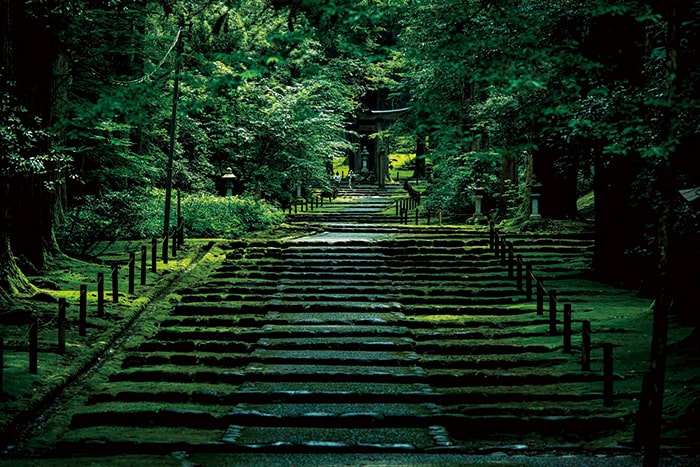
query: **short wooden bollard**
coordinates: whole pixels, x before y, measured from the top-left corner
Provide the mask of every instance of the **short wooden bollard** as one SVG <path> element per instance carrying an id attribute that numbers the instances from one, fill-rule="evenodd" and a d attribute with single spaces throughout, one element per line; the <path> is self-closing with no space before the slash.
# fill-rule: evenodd
<path id="1" fill-rule="evenodd" d="M 516 290 L 521 291 L 522 291 L 523 287 L 523 264 L 522 257 L 521 255 L 517 255 L 516 264 Z"/>
<path id="2" fill-rule="evenodd" d="M 417 208 L 415 211 L 415 225 L 419 225 L 419 211 Z"/>
<path id="3" fill-rule="evenodd" d="M 152 239 L 151 250 L 151 271 L 156 274 L 157 268 L 157 244 L 158 240 L 155 238 Z"/>
<path id="4" fill-rule="evenodd" d="M 79 336 L 86 336 L 87 303 L 87 285 L 81 283 L 80 287 L 79 298 Z"/>
<path id="5" fill-rule="evenodd" d="M 141 263 L 140 272 L 140 283 L 142 286 L 146 285 L 146 280 L 147 258 L 147 249 L 145 245 L 142 245 L 141 250 L 140 265 Z"/>
<path id="6" fill-rule="evenodd" d="M 604 371 L 603 369 L 604 391 L 604 406 L 609 407 L 614 405 L 613 384 L 613 345 L 609 343 L 602 344 L 603 350 L 603 363 Z"/>
<path id="7" fill-rule="evenodd" d="M 97 315 L 101 317 L 104 316 L 104 272 L 99 272 L 97 279 Z"/>
<path id="8" fill-rule="evenodd" d="M 29 372 L 34 375 L 38 374 L 38 319 L 35 317 L 33 317 L 30 322 L 29 337 Z"/>
<path id="9" fill-rule="evenodd" d="M 557 291 L 553 290 L 549 292 L 549 335 L 556 335 L 557 329 L 557 320 L 556 316 L 557 310 L 557 303 L 556 292 Z"/>
<path id="10" fill-rule="evenodd" d="M 582 323 L 582 344 L 581 367 L 582 371 L 590 371 L 590 362 L 591 340 L 591 322 L 585 319 Z"/>
<path id="11" fill-rule="evenodd" d="M 563 332 L 563 351 L 566 353 L 571 353 L 571 304 L 564 304 L 563 317 L 564 317 Z"/>
<path id="12" fill-rule="evenodd" d="M 438 225 L 441 226 L 442 226 L 442 210 L 439 210 L 438 213 Z"/>
<path id="13" fill-rule="evenodd" d="M 294 205 L 294 214 L 297 214 L 297 208 L 298 210 L 297 205 L 298 204 L 295 200 Z"/>
<path id="14" fill-rule="evenodd" d="M 131 252 L 129 256 L 128 279 L 128 293 L 133 295 L 135 290 L 135 253 Z"/>
<path id="15" fill-rule="evenodd" d="M 494 255 L 496 258 L 500 258 L 499 257 L 500 237 L 498 229 L 494 229 L 494 241 L 493 245 Z"/>
<path id="16" fill-rule="evenodd" d="M 536 282 L 536 293 L 537 311 L 537 315 L 543 315 L 544 307 L 544 286 L 542 281 L 538 280 Z"/>
<path id="17" fill-rule="evenodd" d="M 66 342 L 65 330 L 66 318 L 66 313 L 67 303 L 65 298 L 60 298 L 58 302 L 58 318 L 57 322 L 58 332 L 58 338 L 57 353 L 61 355 L 65 354 Z"/>
<path id="18" fill-rule="evenodd" d="M 169 253 L 168 248 L 168 244 L 169 236 L 165 235 L 162 241 L 161 249 L 162 251 L 162 260 L 164 264 L 168 264 L 168 257 Z"/>
<path id="19" fill-rule="evenodd" d="M 118 297 L 119 290 L 118 281 L 119 277 L 118 268 L 118 264 L 113 264 L 111 273 L 112 291 L 112 299 L 113 303 L 119 303 L 119 295 Z"/>
<path id="20" fill-rule="evenodd" d="M 525 297 L 526 301 L 532 301 L 532 281 L 533 277 L 532 272 L 532 267 L 530 264 L 526 264 L 525 281 Z"/>
<path id="21" fill-rule="evenodd" d="M 177 257 L 177 251 L 178 247 L 177 242 L 178 236 L 176 231 L 173 231 L 172 236 L 171 245 L 172 243 L 172 257 L 175 258 Z"/>
<path id="22" fill-rule="evenodd" d="M 508 278 L 512 280 L 514 276 L 514 262 L 515 264 L 514 255 L 514 250 L 513 243 L 509 241 L 507 244 L 508 248 Z"/>

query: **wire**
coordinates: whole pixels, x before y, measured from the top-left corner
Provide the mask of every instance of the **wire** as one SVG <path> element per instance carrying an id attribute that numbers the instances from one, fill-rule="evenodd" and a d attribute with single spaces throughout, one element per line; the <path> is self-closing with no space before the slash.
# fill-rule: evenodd
<path id="1" fill-rule="evenodd" d="M 182 27 L 179 27 L 177 34 L 171 45 L 154 70 L 138 79 L 130 80 L 127 81 L 115 80 L 114 83 L 122 85 L 135 84 L 139 84 L 144 82 L 154 75 L 157 71 L 158 72 L 165 62 L 172 51 L 177 45 L 181 35 L 182 31 Z"/>

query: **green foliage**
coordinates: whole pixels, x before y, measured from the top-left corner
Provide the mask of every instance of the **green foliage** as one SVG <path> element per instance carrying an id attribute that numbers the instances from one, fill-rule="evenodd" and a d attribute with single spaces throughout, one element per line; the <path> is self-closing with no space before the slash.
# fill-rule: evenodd
<path id="1" fill-rule="evenodd" d="M 164 197 L 163 190 L 131 190 L 127 191 L 110 191 L 100 197 L 90 195 L 81 200 L 81 205 L 66 212 L 65 221 L 57 230 L 57 236 L 65 250 L 83 255 L 90 251 L 96 243 L 103 241 L 114 241 L 128 239 L 158 238 L 162 233 Z M 256 200 L 248 196 L 236 197 L 221 197 L 205 194 L 182 195 L 181 202 L 181 211 L 186 230 L 186 235 L 194 237 L 211 237 L 234 238 L 250 232 L 269 229 L 284 221 L 283 213 L 266 202 Z M 177 218 L 176 206 L 173 202 L 171 217 L 174 223 Z"/>
<path id="2" fill-rule="evenodd" d="M 22 107 L 18 104 L 10 89 L 0 88 L 0 147 L 0 180 L 10 180 L 14 177 L 20 176 L 44 174 L 49 168 L 62 169 L 64 159 L 50 148 L 50 135 L 41 128 L 41 123 L 38 119 L 33 117 Z M 0 82 L 4 79 L 0 72 Z"/>
<path id="3" fill-rule="evenodd" d="M 184 197 L 182 203 L 182 214 L 186 224 L 187 235 L 198 237 L 212 237 L 235 238 L 240 237 L 247 233 L 269 229 L 281 223 L 284 219 L 283 213 L 264 201 L 259 201 L 247 196 L 219 197 L 203 194 Z"/>

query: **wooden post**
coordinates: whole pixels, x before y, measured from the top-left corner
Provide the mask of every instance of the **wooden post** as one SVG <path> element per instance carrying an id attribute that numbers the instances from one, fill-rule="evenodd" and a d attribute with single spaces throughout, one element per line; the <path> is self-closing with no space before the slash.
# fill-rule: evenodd
<path id="1" fill-rule="evenodd" d="M 590 371 L 590 361 L 591 339 L 591 326 L 590 321 L 584 320 L 582 323 L 582 350 L 581 367 L 582 371 Z"/>
<path id="2" fill-rule="evenodd" d="M 157 244 L 158 240 L 156 238 L 152 238 L 151 251 L 151 271 L 156 274 L 157 268 Z"/>
<path id="3" fill-rule="evenodd" d="M 493 250 L 494 249 L 495 229 L 495 228 L 492 222 L 490 222 L 489 225 L 489 249 Z"/>
<path id="4" fill-rule="evenodd" d="M 128 293 L 132 295 L 134 294 L 135 286 L 135 253 L 131 252 L 129 257 L 128 278 Z"/>
<path id="5" fill-rule="evenodd" d="M 563 351 L 566 353 L 571 353 L 571 304 L 564 304 L 564 309 L 563 314 L 564 314 L 563 337 Z"/>
<path id="6" fill-rule="evenodd" d="M 97 315 L 101 317 L 104 316 L 104 273 L 99 271 L 97 278 Z"/>
<path id="7" fill-rule="evenodd" d="M 549 335 L 556 335 L 557 329 L 557 323 L 556 319 L 557 307 L 556 291 L 552 290 L 549 294 Z"/>
<path id="8" fill-rule="evenodd" d="M 544 287 L 542 281 L 536 279 L 536 289 L 537 315 L 543 315 L 544 305 Z"/>
<path id="9" fill-rule="evenodd" d="M 140 272 L 140 283 L 142 286 L 146 285 L 146 280 L 147 258 L 147 249 L 145 245 L 141 245 Z"/>
<path id="10" fill-rule="evenodd" d="M 509 241 L 507 244 L 508 246 L 508 279 L 512 280 L 514 276 L 514 262 L 515 264 L 514 255 L 514 248 L 513 243 Z"/>
<path id="11" fill-rule="evenodd" d="M 86 336 L 86 329 L 87 307 L 87 284 L 80 284 L 79 307 L 79 336 Z"/>
<path id="12" fill-rule="evenodd" d="M 419 209 L 416 208 L 415 213 L 415 225 L 419 225 Z"/>
<path id="13" fill-rule="evenodd" d="M 496 258 L 499 258 L 499 252 L 500 240 L 499 229 L 495 228 L 494 229 L 494 242 L 493 246 L 494 254 Z"/>
<path id="14" fill-rule="evenodd" d="M 523 264 L 522 257 L 521 255 L 517 255 L 516 264 L 517 269 L 516 280 L 516 288 L 518 291 L 522 291 L 523 285 Z"/>
<path id="15" fill-rule="evenodd" d="M 38 319 L 35 317 L 33 317 L 30 322 L 29 337 L 29 372 L 34 375 L 38 374 Z"/>
<path id="16" fill-rule="evenodd" d="M 65 354 L 66 340 L 65 331 L 66 313 L 67 303 L 65 298 L 59 298 L 58 305 L 58 317 L 57 321 L 58 333 L 58 338 L 57 353 L 61 355 Z"/>
<path id="17" fill-rule="evenodd" d="M 181 247 L 185 244 L 184 239 L 185 238 L 184 233 L 184 219 L 180 216 L 178 223 L 178 235 L 179 233 L 178 240 L 178 246 Z"/>
<path id="18" fill-rule="evenodd" d="M 506 266 L 507 256 L 507 243 L 505 239 L 504 238 L 501 242 L 500 251 L 501 262 L 501 266 Z"/>
<path id="19" fill-rule="evenodd" d="M 164 237 L 162 241 L 162 260 L 164 264 L 168 264 L 168 235 L 164 235 Z"/>
<path id="20" fill-rule="evenodd" d="M 176 230 L 173 230 L 171 237 L 172 237 L 171 243 L 172 245 L 172 255 L 173 259 L 177 257 L 177 247 L 178 249 L 177 242 L 178 236 Z"/>
<path id="21" fill-rule="evenodd" d="M 602 344 L 604 355 L 603 359 L 604 367 L 604 404 L 606 407 L 610 407 L 614 405 L 613 386 L 613 345 L 609 343 Z"/>
<path id="22" fill-rule="evenodd" d="M 119 279 L 118 270 L 118 264 L 116 263 L 112 265 L 111 279 L 112 281 L 112 299 L 113 303 L 118 303 L 119 299 L 118 292 L 119 294 L 118 277 Z"/>
<path id="23" fill-rule="evenodd" d="M 178 246 L 184 245 L 184 228 L 183 230 L 184 223 L 181 212 L 181 191 L 182 190 L 178 189 L 177 196 L 177 228 L 178 242 Z"/>
<path id="24" fill-rule="evenodd" d="M 532 268 L 530 264 L 526 264 L 525 283 L 526 281 L 525 290 L 525 295 L 526 301 L 532 301 L 532 281 L 533 277 L 532 272 Z"/>

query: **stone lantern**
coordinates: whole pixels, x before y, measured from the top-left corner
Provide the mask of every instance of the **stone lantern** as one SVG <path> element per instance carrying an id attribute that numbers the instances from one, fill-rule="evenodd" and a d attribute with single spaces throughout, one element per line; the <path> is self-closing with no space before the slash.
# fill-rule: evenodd
<path id="1" fill-rule="evenodd" d="M 366 147 L 364 147 L 361 152 L 360 157 L 361 155 L 361 173 L 366 173 L 368 170 L 368 159 L 369 155 L 368 151 Z"/>
<path id="2" fill-rule="evenodd" d="M 477 185 L 474 189 L 475 201 L 475 211 L 474 216 L 479 217 L 483 216 L 482 207 L 482 202 L 484 195 L 485 189 L 481 185 L 481 181 L 477 179 Z"/>
<path id="3" fill-rule="evenodd" d="M 533 181 L 530 186 L 531 212 L 530 219 L 541 219 L 542 216 L 539 212 L 539 200 L 541 193 L 542 184 L 536 181 Z"/>
<path id="4" fill-rule="evenodd" d="M 222 177 L 225 183 L 226 189 L 226 196 L 232 196 L 233 192 L 233 185 L 234 181 L 237 177 L 233 173 L 232 168 L 228 167 L 227 169 L 226 167 L 226 172 Z"/>

